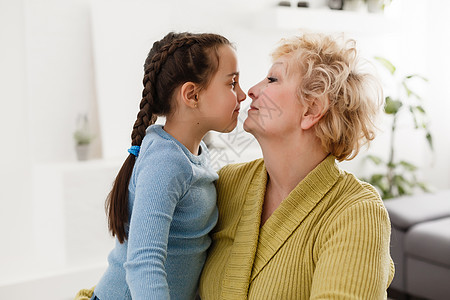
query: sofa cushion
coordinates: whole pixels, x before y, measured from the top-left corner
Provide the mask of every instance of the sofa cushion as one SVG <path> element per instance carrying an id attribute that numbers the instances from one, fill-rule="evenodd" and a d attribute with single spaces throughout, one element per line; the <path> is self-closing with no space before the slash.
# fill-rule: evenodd
<path id="1" fill-rule="evenodd" d="M 408 271 L 408 275 L 406 279 L 406 293 L 416 296 L 409 298 L 400 298 L 403 299 L 432 299 L 437 300 L 439 299 L 444 300 L 449 300 L 450 290 L 450 269 L 444 266 L 432 264 L 416 258 L 408 257 L 406 263 L 406 268 Z"/>
<path id="2" fill-rule="evenodd" d="M 405 231 L 412 226 L 419 223 L 450 216 L 450 190 L 446 190 L 434 193 L 418 194 L 411 196 L 406 196 L 384 201 L 386 209 L 388 210 L 392 225 L 395 227 Z"/>
<path id="3" fill-rule="evenodd" d="M 450 217 L 440 219 L 419 224 L 411 228 L 407 233 L 405 239 L 405 251 L 407 256 L 413 256 L 422 260 L 430 262 L 439 265 L 443 265 L 450 268 Z"/>

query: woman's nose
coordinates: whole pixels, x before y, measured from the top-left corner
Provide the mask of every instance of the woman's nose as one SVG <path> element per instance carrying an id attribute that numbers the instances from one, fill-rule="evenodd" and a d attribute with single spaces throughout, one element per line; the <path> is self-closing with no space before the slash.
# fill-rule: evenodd
<path id="1" fill-rule="evenodd" d="M 248 90 L 248 96 L 253 100 L 255 100 L 258 96 L 260 92 L 260 87 L 259 87 L 261 82 L 257 84 L 252 87 Z"/>

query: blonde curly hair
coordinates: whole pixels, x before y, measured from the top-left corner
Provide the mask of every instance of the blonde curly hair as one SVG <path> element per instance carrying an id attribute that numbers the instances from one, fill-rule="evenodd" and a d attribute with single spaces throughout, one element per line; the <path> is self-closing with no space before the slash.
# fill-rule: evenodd
<path id="1" fill-rule="evenodd" d="M 325 151 L 332 154 L 340 161 L 353 159 L 364 144 L 368 144 L 375 136 L 375 128 L 374 120 L 383 103 L 383 99 L 381 85 L 375 76 L 370 73 L 361 71 L 357 69 L 359 62 L 354 40 L 346 40 L 327 35 L 315 33 L 305 33 L 301 36 L 281 40 L 280 44 L 271 55 L 274 61 L 285 55 L 289 58 L 287 71 L 289 76 L 297 76 L 300 80 L 297 93 L 302 104 L 308 107 L 313 105 L 317 101 L 322 101 L 323 116 L 316 125 L 314 129 Z"/>

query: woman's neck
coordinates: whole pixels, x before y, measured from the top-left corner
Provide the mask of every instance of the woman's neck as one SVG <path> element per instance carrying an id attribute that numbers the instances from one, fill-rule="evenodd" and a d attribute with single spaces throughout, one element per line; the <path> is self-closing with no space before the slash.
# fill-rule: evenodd
<path id="1" fill-rule="evenodd" d="M 328 155 L 322 149 L 320 142 L 314 135 L 303 134 L 302 136 L 300 135 L 284 137 L 273 137 L 257 138 L 261 147 L 268 176 L 268 182 L 271 186 L 282 199 L 286 198 L 289 194 L 297 185 L 301 181 Z"/>

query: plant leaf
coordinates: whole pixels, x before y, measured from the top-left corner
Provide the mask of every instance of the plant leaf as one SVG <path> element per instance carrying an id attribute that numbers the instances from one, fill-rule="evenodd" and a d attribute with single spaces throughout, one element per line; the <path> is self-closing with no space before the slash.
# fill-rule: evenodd
<path id="1" fill-rule="evenodd" d="M 394 185 L 396 186 L 399 193 L 399 195 L 410 194 L 411 194 L 411 187 L 415 185 L 411 182 L 410 182 L 405 178 L 401 175 L 395 175 L 393 179 Z"/>
<path id="2" fill-rule="evenodd" d="M 402 81 L 402 85 L 404 88 L 406 92 L 408 97 L 410 97 L 412 93 L 411 89 L 408 87 L 405 81 Z"/>
<path id="3" fill-rule="evenodd" d="M 395 169 L 397 166 L 397 164 L 393 162 L 389 162 L 387 165 L 388 168 L 391 169 Z"/>
<path id="4" fill-rule="evenodd" d="M 418 105 L 414 107 L 415 110 L 423 114 L 427 114 L 426 113 L 423 107 L 419 105 Z"/>
<path id="5" fill-rule="evenodd" d="M 389 188 L 387 183 L 387 179 L 385 174 L 373 174 L 369 180 L 366 181 L 370 183 L 370 184 L 374 186 L 379 192 L 382 199 L 385 199 L 390 198 L 389 195 Z"/>
<path id="6" fill-rule="evenodd" d="M 385 175 L 383 174 L 373 174 L 370 179 L 370 183 L 377 183 L 381 182 Z"/>
<path id="7" fill-rule="evenodd" d="M 397 186 L 399 196 L 401 196 L 407 194 L 406 190 L 401 186 L 399 186 L 401 185 Z"/>
<path id="8" fill-rule="evenodd" d="M 414 123 L 415 129 L 418 129 L 419 125 L 418 124 L 417 118 L 414 108 L 414 106 L 409 106 L 409 109 L 411 113 Z"/>
<path id="9" fill-rule="evenodd" d="M 385 108 L 384 106 L 385 113 L 390 114 L 396 114 L 402 106 L 403 105 L 401 101 L 397 100 L 393 100 L 392 98 L 388 96 L 386 99 Z"/>
<path id="10" fill-rule="evenodd" d="M 426 82 L 430 81 L 425 77 L 421 75 L 417 74 L 412 74 L 405 77 L 407 79 L 415 78 L 419 78 Z"/>
<path id="11" fill-rule="evenodd" d="M 382 57 L 377 56 L 373 57 L 381 64 L 392 74 L 394 74 L 396 70 L 395 66 L 388 60 Z"/>
<path id="12" fill-rule="evenodd" d="M 431 188 L 425 183 L 423 182 L 417 182 L 417 186 L 423 190 L 423 191 L 428 193 L 432 192 Z"/>
<path id="13" fill-rule="evenodd" d="M 366 158 L 372 161 L 375 165 L 379 165 L 384 163 L 384 162 L 380 157 L 373 155 L 368 155 Z"/>
<path id="14" fill-rule="evenodd" d="M 433 143 L 433 139 L 431 133 L 428 131 L 427 130 L 426 137 L 426 138 L 430 147 L 431 150 L 434 151 Z"/>
<path id="15" fill-rule="evenodd" d="M 403 86 L 406 92 L 408 97 L 409 97 L 413 96 L 419 100 L 423 101 L 422 97 L 409 88 L 409 86 L 407 85 L 405 80 L 402 81 L 402 86 Z"/>
<path id="16" fill-rule="evenodd" d="M 416 171 L 418 169 L 417 166 L 416 166 L 411 163 L 405 161 L 401 161 L 398 163 L 406 169 L 406 170 L 411 171 Z"/>

